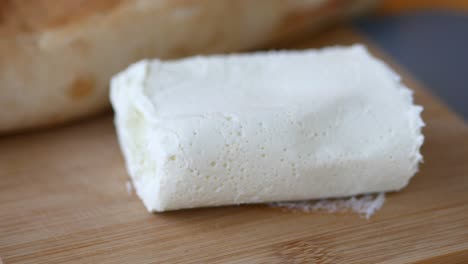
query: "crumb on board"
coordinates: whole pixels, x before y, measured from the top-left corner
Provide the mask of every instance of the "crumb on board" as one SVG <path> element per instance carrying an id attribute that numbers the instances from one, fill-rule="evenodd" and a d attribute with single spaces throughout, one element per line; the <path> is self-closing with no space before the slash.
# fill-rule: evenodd
<path id="1" fill-rule="evenodd" d="M 131 195 L 132 195 L 133 191 L 133 186 L 131 181 L 126 181 L 126 189 L 128 194 Z"/>
<path id="2" fill-rule="evenodd" d="M 281 202 L 269 203 L 269 206 L 274 207 L 279 207 L 288 210 L 308 212 L 325 211 L 330 213 L 343 212 L 354 212 L 369 219 L 372 215 L 382 207 L 385 201 L 385 194 L 384 192 L 376 194 L 368 194 L 360 196 L 353 196 L 349 198 L 331 199 L 327 199 L 308 201 L 286 202 Z"/>

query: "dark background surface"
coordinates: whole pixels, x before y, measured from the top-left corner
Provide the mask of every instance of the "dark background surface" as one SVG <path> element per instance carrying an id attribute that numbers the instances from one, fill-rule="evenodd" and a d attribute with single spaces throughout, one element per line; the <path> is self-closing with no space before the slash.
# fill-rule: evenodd
<path id="1" fill-rule="evenodd" d="M 394 14 L 384 15 L 377 15 L 354 21 L 354 26 L 368 38 L 376 44 L 418 79 L 436 95 L 440 97 L 447 105 L 468 121 L 468 10 L 443 10 L 429 9 L 427 10 L 412 10 Z"/>

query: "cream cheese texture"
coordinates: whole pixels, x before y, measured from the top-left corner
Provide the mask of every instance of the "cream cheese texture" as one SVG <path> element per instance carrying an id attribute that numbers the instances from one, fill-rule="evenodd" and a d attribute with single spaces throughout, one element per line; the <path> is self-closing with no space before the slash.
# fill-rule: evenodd
<path id="1" fill-rule="evenodd" d="M 111 101 L 116 113 L 115 120 L 121 148 L 124 154 L 127 168 L 138 194 L 149 211 L 161 211 L 195 207 L 349 196 L 364 193 L 400 190 L 417 171 L 422 157 L 419 150 L 424 138 L 420 130 L 424 124 L 420 116 L 423 107 L 414 105 L 411 91 L 402 84 L 398 75 L 382 62 L 371 56 L 362 45 L 346 47 L 334 47 L 318 50 L 265 52 L 235 55 L 196 57 L 173 61 L 146 60 L 134 64 L 111 80 Z"/>

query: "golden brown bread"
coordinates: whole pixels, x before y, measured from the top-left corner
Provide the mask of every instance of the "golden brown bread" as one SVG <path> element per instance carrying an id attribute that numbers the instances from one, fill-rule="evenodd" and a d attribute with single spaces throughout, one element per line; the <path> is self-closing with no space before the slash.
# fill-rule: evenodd
<path id="1" fill-rule="evenodd" d="M 124 4 L 124 0 L 44 0 L 0 0 L 0 19 L 1 25 L 0 30 L 4 30 L 16 35 L 19 32 L 35 32 L 43 30 L 49 30 L 54 28 L 61 27 L 74 23 L 78 23 L 82 20 L 94 15 L 101 13 L 109 12 L 114 8 L 120 5 Z"/>
<path id="2" fill-rule="evenodd" d="M 326 21 L 356 13 L 368 8 L 376 0 L 257 0 L 86 0 L 0 0 L 0 134 L 35 127 L 56 124 L 90 115 L 108 107 L 107 83 L 111 76 L 131 63 L 147 57 L 172 58 L 201 53 L 215 53 L 239 51 L 254 48 L 279 39 L 321 25 Z"/>

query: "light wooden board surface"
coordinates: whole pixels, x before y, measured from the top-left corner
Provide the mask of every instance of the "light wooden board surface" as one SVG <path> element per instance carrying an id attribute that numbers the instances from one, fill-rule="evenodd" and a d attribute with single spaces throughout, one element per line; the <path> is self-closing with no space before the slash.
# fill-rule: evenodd
<path id="1" fill-rule="evenodd" d="M 110 114 L 88 121 L 46 131 L 34 132 L 0 138 L 0 256 L 4 263 L 161 263 L 179 262 L 196 263 L 216 262 L 239 263 L 373 263 L 405 263 L 423 261 L 447 263 L 468 261 L 468 127 L 463 121 L 427 93 L 416 83 L 404 75 L 405 82 L 416 91 L 416 102 L 426 107 L 423 116 L 428 125 L 424 130 L 426 142 L 423 148 L 425 162 L 420 171 L 404 191 L 387 195 L 385 206 L 369 220 L 352 213 L 331 214 L 325 213 L 294 213 L 259 205 L 186 210 L 159 214 L 149 214 L 134 194 L 128 194 L 125 185 L 128 179 L 117 143 Z M 316 40 L 290 46 L 295 48 L 318 47 L 330 44 L 347 44 L 364 40 L 347 27 L 331 31 Z"/>

